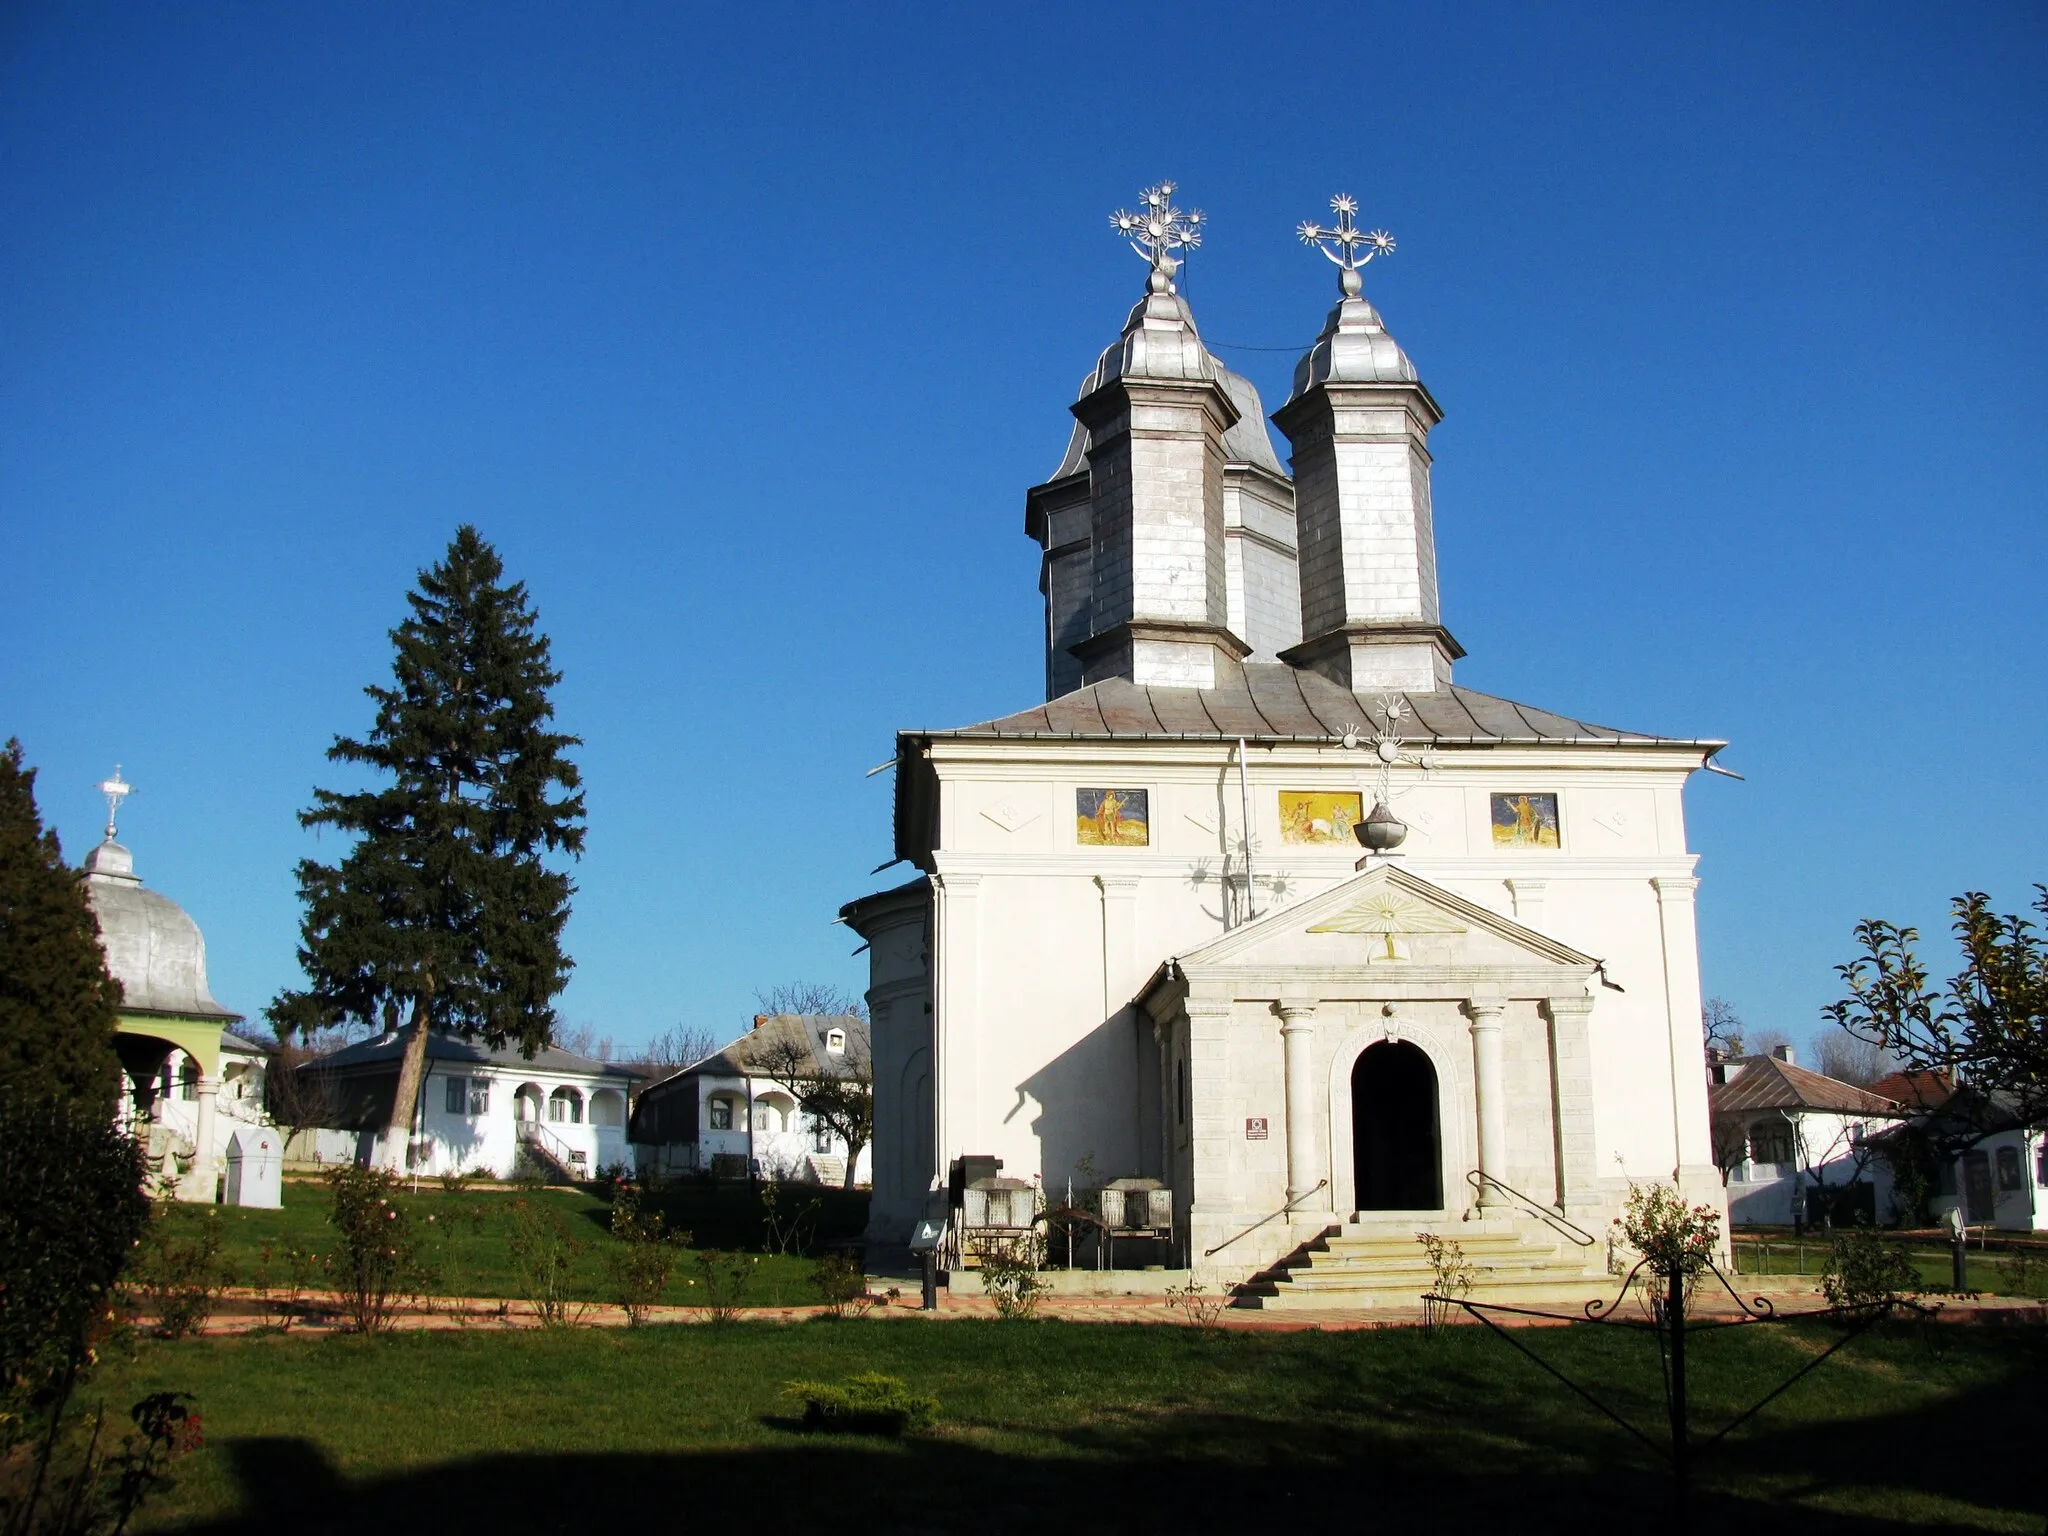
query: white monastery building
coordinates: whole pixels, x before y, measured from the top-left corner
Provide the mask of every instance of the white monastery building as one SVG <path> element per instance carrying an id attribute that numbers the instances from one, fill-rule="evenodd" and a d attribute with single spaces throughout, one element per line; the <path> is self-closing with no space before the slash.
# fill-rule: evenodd
<path id="1" fill-rule="evenodd" d="M 411 1172 L 511 1178 L 524 1158 L 546 1173 L 583 1180 L 609 1168 L 633 1170 L 626 1128 L 636 1076 L 629 1068 L 551 1046 L 525 1056 L 515 1043 L 499 1047 L 435 1029 L 428 1036 L 424 1073 L 404 1161 Z M 389 1032 L 326 1054 L 298 1069 L 308 1088 L 328 1099 L 327 1128 L 294 1138 L 293 1154 L 303 1161 L 385 1163 L 384 1143 L 405 1043 L 402 1033 Z"/>
<path id="2" fill-rule="evenodd" d="M 1146 292 L 1081 384 L 1071 442 L 1053 478 L 1026 492 L 1025 530 L 1042 548 L 1047 702 L 975 725 L 897 735 L 894 850 L 919 876 L 841 912 L 870 945 L 876 1139 L 871 1243 L 901 1245 L 921 1217 L 944 1214 L 961 1158 L 1063 1194 L 1069 1179 L 1156 1178 L 1171 1191 L 1177 1262 L 1206 1280 L 1263 1282 L 1276 1301 L 1320 1267 L 1333 1289 L 1370 1287 L 1361 1257 L 1435 1229 L 1495 1256 L 1487 1273 L 1596 1276 L 1629 1181 L 1678 1180 L 1691 1199 L 1726 1208 L 1709 1129 L 1685 785 L 1725 743 L 1619 730 L 1475 691 L 1453 680 L 1463 653 L 1439 610 L 1429 438 L 1443 411 L 1362 291 L 1361 269 L 1392 242 L 1357 229 L 1342 197 L 1335 229 L 1302 229 L 1339 266 L 1340 294 L 1273 421 L 1288 441 L 1291 475 L 1273 449 L 1256 389 L 1210 353 L 1173 278 L 1200 221 L 1173 208 L 1168 184 L 1118 223 L 1150 265 Z M 1325 1236 L 1305 1270 L 1268 1266 Z"/>
<path id="3" fill-rule="evenodd" d="M 750 1031 L 643 1091 L 636 1101 L 630 1127 L 639 1171 L 798 1180 L 846 1188 L 869 1182 L 871 1150 L 863 1146 L 848 1169 L 848 1143 L 829 1126 L 804 1111 L 790 1088 L 806 1079 L 858 1077 L 867 1070 L 870 1049 L 867 1022 L 853 1015 L 755 1015 Z"/>

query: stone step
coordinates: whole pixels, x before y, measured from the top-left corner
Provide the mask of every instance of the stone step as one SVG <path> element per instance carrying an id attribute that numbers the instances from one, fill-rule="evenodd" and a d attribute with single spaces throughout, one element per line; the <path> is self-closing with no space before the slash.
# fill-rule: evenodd
<path id="1" fill-rule="evenodd" d="M 1238 1288 L 1234 1306 L 1269 1309 L 1372 1307 L 1413 1307 L 1436 1286 L 1436 1274 L 1415 1234 L 1433 1227 L 1377 1218 L 1346 1223 L 1311 1241 Z M 1578 1302 L 1600 1293 L 1607 1279 L 1588 1271 L 1598 1260 L 1593 1251 L 1564 1243 L 1544 1223 L 1491 1216 L 1474 1222 L 1436 1223 L 1433 1229 L 1457 1245 L 1472 1274 L 1472 1299 L 1522 1303 Z"/>

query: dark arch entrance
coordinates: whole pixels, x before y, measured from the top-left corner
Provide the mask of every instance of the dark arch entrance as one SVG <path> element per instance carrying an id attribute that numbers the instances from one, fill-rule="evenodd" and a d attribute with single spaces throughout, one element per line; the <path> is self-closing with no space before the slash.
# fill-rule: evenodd
<path id="1" fill-rule="evenodd" d="M 1410 1042 L 1390 1041 L 1371 1046 L 1358 1057 L 1351 1076 L 1356 1208 L 1360 1210 L 1434 1210 L 1443 1208 L 1437 1078 L 1427 1054 Z"/>

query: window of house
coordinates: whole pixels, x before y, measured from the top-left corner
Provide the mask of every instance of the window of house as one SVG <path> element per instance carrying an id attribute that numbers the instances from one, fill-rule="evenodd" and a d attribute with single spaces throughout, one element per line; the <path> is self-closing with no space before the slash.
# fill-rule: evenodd
<path id="1" fill-rule="evenodd" d="M 480 1117 L 489 1114 L 490 1081 L 484 1078 L 470 1078 L 468 1082 L 468 1114 L 473 1117 Z"/>
<path id="2" fill-rule="evenodd" d="M 450 1077 L 445 1080 L 445 1112 L 450 1115 L 462 1115 L 467 1112 L 468 1102 L 468 1080 L 460 1077 Z"/>
<path id="3" fill-rule="evenodd" d="M 826 1047 L 829 1052 L 835 1054 L 844 1054 L 846 1042 L 846 1036 L 843 1030 L 835 1028 L 829 1031 L 826 1037 Z"/>
<path id="4" fill-rule="evenodd" d="M 2023 1187 L 2022 1167 L 2018 1148 L 2010 1145 L 2004 1145 L 1996 1149 L 1997 1189 L 2003 1193 L 2020 1191 Z"/>
<path id="5" fill-rule="evenodd" d="M 178 1071 L 178 1097 L 185 1101 L 196 1101 L 199 1073 L 196 1062 L 188 1058 L 180 1064 Z"/>
<path id="6" fill-rule="evenodd" d="M 714 1097 L 709 1102 L 709 1128 L 713 1130 L 732 1130 L 733 1106 L 731 1100 L 723 1097 Z"/>
<path id="7" fill-rule="evenodd" d="M 582 1120 L 582 1100 L 574 1089 L 560 1086 L 549 1096 L 549 1121 L 560 1123 L 580 1124 Z"/>
<path id="8" fill-rule="evenodd" d="M 2048 1186 L 2048 1139 L 2044 1139 L 2037 1152 L 2037 1158 L 2035 1172 L 2035 1178 L 2037 1186 Z"/>
<path id="9" fill-rule="evenodd" d="M 1755 1124 L 1750 1130 L 1750 1157 L 1755 1163 L 1788 1164 L 1794 1161 L 1791 1127 L 1781 1122 Z"/>

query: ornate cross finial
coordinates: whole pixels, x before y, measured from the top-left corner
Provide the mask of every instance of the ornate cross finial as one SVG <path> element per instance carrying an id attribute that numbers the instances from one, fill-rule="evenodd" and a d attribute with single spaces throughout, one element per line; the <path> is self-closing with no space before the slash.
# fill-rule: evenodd
<path id="1" fill-rule="evenodd" d="M 117 815 L 123 801 L 132 791 L 133 787 L 122 780 L 120 767 L 118 763 L 112 777 L 100 783 L 98 789 L 107 800 L 109 815 L 105 830 L 105 841 L 115 842 Z"/>
<path id="2" fill-rule="evenodd" d="M 1113 229 L 1128 240 L 1135 253 L 1147 260 L 1152 270 L 1147 284 L 1153 293 L 1173 292 L 1173 278 L 1181 263 L 1171 252 L 1199 247 L 1204 214 L 1198 210 L 1183 212 L 1171 202 L 1177 184 L 1166 180 L 1142 192 L 1142 210 L 1135 212 L 1120 210 L 1110 216 Z"/>
<path id="3" fill-rule="evenodd" d="M 1393 253 L 1395 242 L 1386 230 L 1361 231 L 1355 226 L 1354 216 L 1358 208 L 1357 200 L 1346 193 L 1331 198 L 1331 207 L 1337 216 L 1335 227 L 1326 227 L 1307 220 L 1298 226 L 1297 232 L 1304 244 L 1317 248 L 1341 269 L 1340 287 L 1347 297 L 1357 295 L 1363 286 L 1357 272 L 1376 257 Z"/>

